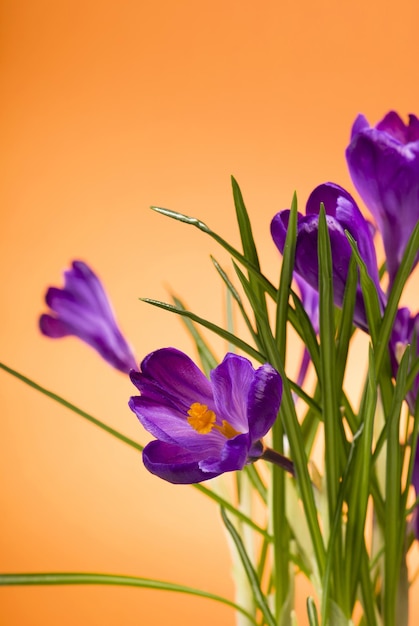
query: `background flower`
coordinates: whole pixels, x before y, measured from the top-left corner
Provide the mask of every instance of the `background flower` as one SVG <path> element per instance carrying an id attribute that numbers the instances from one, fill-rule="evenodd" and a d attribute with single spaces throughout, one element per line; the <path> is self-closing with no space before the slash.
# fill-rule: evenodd
<path id="1" fill-rule="evenodd" d="M 136 367 L 134 354 L 118 328 L 111 306 L 100 280 L 87 264 L 81 261 L 73 261 L 71 269 L 64 272 L 64 285 L 62 289 L 51 287 L 47 291 L 45 299 L 47 304 L 51 308 L 51 313 L 41 315 L 39 322 L 41 332 L 51 338 L 59 338 L 70 335 L 77 336 L 92 347 L 112 366 L 126 373 Z"/>
<path id="2" fill-rule="evenodd" d="M 131 379 L 142 395 L 130 398 L 129 405 L 145 428 L 157 438 L 146 446 L 143 453 L 144 464 L 149 471 L 170 482 L 177 483 L 194 483 L 209 479 L 227 471 L 242 469 L 247 462 L 262 453 L 261 438 L 268 432 L 275 420 L 279 409 L 282 391 L 282 380 L 272 365 L 264 364 L 256 370 L 246 358 L 230 353 L 226 355 L 222 363 L 212 370 L 209 381 L 188 356 L 173 348 L 164 348 L 151 353 L 141 362 L 141 372 L 131 372 Z"/>
<path id="3" fill-rule="evenodd" d="M 294 271 L 298 274 L 315 289 L 318 290 L 318 254 L 317 247 L 319 214 L 321 202 L 325 205 L 326 216 L 330 239 L 333 265 L 333 276 L 334 298 L 337 307 L 342 305 L 350 259 L 352 251 L 344 230 L 349 232 L 357 243 L 360 254 L 366 264 L 369 275 L 375 283 L 381 304 L 384 304 L 384 295 L 380 287 L 375 249 L 370 225 L 364 218 L 351 195 L 341 187 L 333 183 L 325 183 L 315 188 L 307 201 L 306 215 L 298 214 L 297 239 Z M 278 213 L 273 219 L 271 225 L 271 233 L 275 243 L 282 255 L 284 247 L 290 211 L 286 210 Z M 358 284 L 354 318 L 354 322 L 361 328 L 367 331 L 367 321 L 361 288 Z"/>
<path id="4" fill-rule="evenodd" d="M 363 115 L 359 115 L 353 125 L 350 144 L 345 152 L 351 176 L 356 188 L 375 219 L 382 236 L 387 260 L 387 266 L 391 286 L 397 271 L 410 235 L 419 218 L 419 119 L 414 115 L 410 115 L 406 125 L 395 111 L 390 111 L 375 127 L 371 127 Z"/>

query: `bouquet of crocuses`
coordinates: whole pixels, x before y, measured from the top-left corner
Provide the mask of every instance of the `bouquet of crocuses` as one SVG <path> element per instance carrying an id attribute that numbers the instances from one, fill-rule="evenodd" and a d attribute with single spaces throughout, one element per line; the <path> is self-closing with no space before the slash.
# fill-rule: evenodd
<path id="1" fill-rule="evenodd" d="M 144 447 L 2 364 L 2 368 L 140 451 L 146 468 L 158 478 L 177 484 L 192 484 L 219 505 L 222 519 L 230 538 L 236 588 L 234 600 L 177 585 L 143 578 L 90 574 L 2 574 L 0 584 L 122 584 L 192 593 L 230 604 L 239 625 L 278 626 L 297 624 L 293 593 L 296 574 L 309 578 L 313 592 L 306 600 L 309 625 L 407 626 L 409 586 L 415 572 L 408 572 L 405 559 L 419 532 L 416 495 L 419 489 L 419 457 L 415 456 L 419 425 L 419 315 L 400 305 L 404 287 L 419 258 L 419 119 L 411 114 L 406 125 L 395 111 L 389 113 L 373 128 L 361 114 L 355 121 L 346 154 L 351 178 L 375 223 L 367 220 L 351 195 L 336 183 L 318 185 L 308 199 L 305 214 L 298 212 L 296 196 L 290 206 L 273 217 L 270 234 L 282 257 L 278 284 L 272 284 L 262 272 L 249 218 L 239 186 L 231 180 L 242 249 L 236 249 L 197 218 L 153 206 L 155 212 L 195 227 L 216 241 L 232 257 L 233 273 L 214 263 L 228 295 L 229 310 L 241 316 L 245 333 L 237 333 L 231 313 L 224 329 L 188 310 L 180 298 L 168 303 L 147 299 L 147 303 L 180 315 L 196 345 L 196 361 L 174 347 L 160 347 L 138 363 L 120 331 L 100 280 L 85 262 L 75 261 L 65 275 L 64 288 L 49 288 L 45 299 L 50 311 L 40 317 L 41 332 L 54 339 L 74 334 L 92 347 L 111 365 L 130 376 L 134 388 L 128 405 L 142 425 L 155 438 Z M 368 335 L 368 350 L 357 356 L 366 371 L 356 406 L 345 390 L 345 375 L 352 338 L 360 331 Z M 294 380 L 285 369 L 289 326 L 301 338 L 301 366 Z M 228 342 L 230 350 L 219 363 L 200 327 L 205 327 Z M 379 267 L 373 238 L 381 236 L 385 258 Z"/>

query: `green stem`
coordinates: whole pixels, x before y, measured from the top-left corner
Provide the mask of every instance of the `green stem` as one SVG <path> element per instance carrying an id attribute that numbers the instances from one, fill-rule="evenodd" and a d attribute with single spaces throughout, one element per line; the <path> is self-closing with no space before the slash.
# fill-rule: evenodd
<path id="1" fill-rule="evenodd" d="M 23 586 L 46 585 L 106 585 L 127 586 L 169 591 L 188 594 L 213 600 L 224 604 L 242 613 L 254 624 L 256 624 L 255 618 L 240 606 L 224 597 L 201 590 L 173 583 L 131 576 L 124 576 L 107 574 L 85 573 L 25 573 L 23 574 L 0 574 L 0 586 Z"/>
<path id="2" fill-rule="evenodd" d="M 0 368 L 18 379 L 22 382 L 56 402 L 64 406 L 85 419 L 139 452 L 143 451 L 143 446 L 104 423 L 58 395 L 50 391 L 13 369 L 0 362 Z M 264 529 L 259 526 L 240 511 L 233 506 L 230 502 L 219 496 L 210 489 L 201 484 L 190 485 L 216 502 L 250 526 L 268 540 L 273 542 L 273 537 Z"/>
<path id="3" fill-rule="evenodd" d="M 293 462 L 285 456 L 270 448 L 265 448 L 263 454 L 259 458 L 274 464 L 275 465 L 291 474 L 293 476 L 295 476 L 295 470 Z"/>
<path id="4" fill-rule="evenodd" d="M 18 379 L 22 382 L 45 395 L 56 402 L 64 406 L 85 419 L 121 441 L 140 452 L 143 450 L 143 446 L 130 438 L 124 435 L 88 413 L 63 398 L 57 394 L 48 390 L 15 370 L 0 362 L 0 368 Z"/>

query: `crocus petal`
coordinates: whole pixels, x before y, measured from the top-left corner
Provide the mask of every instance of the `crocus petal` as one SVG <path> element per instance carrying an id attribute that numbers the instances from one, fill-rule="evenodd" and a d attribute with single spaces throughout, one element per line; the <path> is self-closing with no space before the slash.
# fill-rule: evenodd
<path id="1" fill-rule="evenodd" d="M 332 183 L 328 183 L 319 186 L 312 193 L 307 204 L 307 215 L 298 214 L 296 251 L 294 270 L 308 282 L 314 289 L 318 290 L 318 255 L 317 248 L 320 202 L 324 204 L 332 254 L 334 298 L 336 306 L 342 306 L 347 276 L 352 250 L 345 234 L 346 230 L 351 234 L 357 243 L 361 255 L 365 262 L 369 273 L 377 288 L 380 304 L 384 303 L 384 295 L 379 285 L 378 272 L 371 230 L 352 198 L 344 189 Z M 271 226 L 272 237 L 280 252 L 283 253 L 289 218 L 289 211 L 282 211 L 273 218 Z M 361 288 L 358 284 L 356 303 L 354 315 L 354 322 L 361 328 L 367 331 L 367 321 Z"/>
<path id="2" fill-rule="evenodd" d="M 169 482 L 176 484 L 191 484 L 201 482 L 217 476 L 220 472 L 206 472 L 199 468 L 199 455 L 195 455 L 181 447 L 172 445 L 158 440 L 149 443 L 143 450 L 143 462 L 147 470 L 161 478 Z"/>
<path id="3" fill-rule="evenodd" d="M 130 372 L 131 379 L 142 395 L 130 398 L 129 405 L 142 424 L 157 440 L 148 445 L 144 451 L 144 463 L 150 471 L 171 482 L 200 482 L 225 472 L 239 470 L 247 463 L 255 460 L 264 452 L 259 438 L 266 434 L 276 418 L 281 398 L 282 383 L 279 375 L 268 363 L 255 370 L 248 359 L 234 354 L 227 354 L 222 363 L 212 370 L 209 381 L 187 355 L 173 348 L 164 348 L 151 353 L 142 362 L 140 372 Z"/>
<path id="4" fill-rule="evenodd" d="M 65 290 L 75 296 L 77 300 L 86 304 L 100 312 L 102 317 L 107 318 L 111 324 L 114 320 L 114 315 L 109 301 L 101 283 L 96 275 L 86 263 L 79 261 L 74 261 L 72 265 L 72 269 L 64 272 L 65 282 Z"/>
<path id="5" fill-rule="evenodd" d="M 247 432 L 249 427 L 247 416 L 247 406 L 248 392 L 255 373 L 253 368 L 249 360 L 243 357 L 233 354 L 227 354 L 222 363 L 215 368 L 211 373 L 211 380 L 214 396 L 216 412 L 219 417 L 226 420 L 239 432 Z"/>
<path id="6" fill-rule="evenodd" d="M 141 373 L 132 377 L 134 383 L 143 395 L 148 395 L 148 390 L 155 392 L 156 388 L 160 388 L 161 392 L 167 397 L 172 399 L 179 407 L 183 407 L 186 411 L 190 408 L 191 404 L 197 402 L 199 398 L 201 403 L 208 405 L 212 408 L 213 400 L 210 382 L 188 356 L 175 348 L 163 348 L 147 355 L 140 365 Z"/>
<path id="7" fill-rule="evenodd" d="M 39 321 L 39 325 L 42 333 L 46 336 L 53 338 L 61 338 L 72 334 L 68 326 L 59 319 L 47 314 L 41 314 Z"/>
<path id="8" fill-rule="evenodd" d="M 319 331 L 319 297 L 318 290 L 314 288 L 298 274 L 294 272 L 294 278 L 299 288 L 301 299 L 304 309 L 310 320 L 316 335 Z"/>
<path id="9" fill-rule="evenodd" d="M 355 186 L 375 219 L 382 236 L 387 259 L 387 266 L 391 285 L 398 269 L 407 243 L 414 227 L 419 219 L 419 119 L 415 116 L 410 114 L 408 126 L 403 122 L 396 112 L 391 112 L 375 127 L 371 127 L 363 116 L 358 117 L 354 124 L 350 143 L 346 151 L 346 156 L 351 176 Z"/>
<path id="10" fill-rule="evenodd" d="M 199 466 L 204 472 L 211 473 L 215 472 L 219 474 L 230 471 L 233 471 L 242 469 L 246 463 L 248 457 L 249 445 L 249 438 L 247 434 L 237 435 L 235 438 L 226 441 L 221 453 L 218 458 L 213 458 L 209 457 L 200 461 Z"/>
<path id="11" fill-rule="evenodd" d="M 65 271 L 65 286 L 61 289 L 53 287 L 49 288 L 46 295 L 46 302 L 52 313 L 42 315 L 39 321 L 40 329 L 43 334 L 52 338 L 58 338 L 70 335 L 76 336 L 92 347 L 110 364 L 117 369 L 127 373 L 136 366 L 135 358 L 131 349 L 117 326 L 111 307 L 104 290 L 98 278 L 86 264 L 80 261 L 73 261 L 72 269 Z"/>
<path id="12" fill-rule="evenodd" d="M 247 412 L 251 442 L 255 442 L 264 437 L 273 425 L 277 417 L 282 397 L 282 381 L 280 376 L 276 370 L 269 364 L 265 364 L 256 370 L 254 377 L 249 390 L 248 401 L 248 408 Z"/>
<path id="13" fill-rule="evenodd" d="M 319 214 L 320 204 L 324 203 L 326 214 L 335 218 L 344 231 L 348 231 L 356 241 L 360 254 L 366 265 L 370 276 L 373 280 L 378 290 L 379 288 L 379 279 L 377 263 L 374 244 L 369 223 L 364 218 L 355 201 L 349 193 L 343 188 L 333 183 L 326 183 L 319 186 L 313 190 L 307 202 L 306 214 Z"/>
<path id="14" fill-rule="evenodd" d="M 199 433 L 188 423 L 186 411 L 182 413 L 170 406 L 164 404 L 164 398 L 160 403 L 151 401 L 142 396 L 135 396 L 130 399 L 129 406 L 137 416 L 144 428 L 154 436 L 162 441 L 182 447 L 187 450 L 201 452 L 201 454 L 210 454 L 219 455 L 226 439 L 215 429 L 206 435 Z"/>

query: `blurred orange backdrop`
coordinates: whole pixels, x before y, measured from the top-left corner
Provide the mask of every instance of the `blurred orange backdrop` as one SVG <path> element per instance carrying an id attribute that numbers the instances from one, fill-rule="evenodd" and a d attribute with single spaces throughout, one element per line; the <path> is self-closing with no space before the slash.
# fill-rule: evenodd
<path id="1" fill-rule="evenodd" d="M 135 347 L 138 360 L 155 348 L 174 345 L 193 354 L 193 347 L 179 320 L 138 301 L 140 295 L 167 300 L 170 288 L 182 296 L 193 310 L 219 323 L 223 321 L 223 291 L 208 255 L 227 261 L 213 242 L 196 230 L 154 214 L 148 207 L 153 203 L 199 217 L 227 239 L 237 243 L 229 176 L 238 178 L 251 216 L 266 275 L 277 281 L 280 260 L 268 233 L 273 213 L 288 206 L 295 188 L 302 204 L 314 186 L 329 179 L 353 190 L 343 157 L 352 122 L 360 111 L 374 124 L 391 108 L 404 115 L 419 111 L 417 23 L 419 6 L 415 0 L 332 1 L 160 0 L 153 2 L 94 0 L 3 0 L 1 4 L 2 164 L 0 359 L 135 439 L 145 443 L 147 437 L 126 405 L 133 386 L 74 338 L 55 342 L 41 337 L 36 326 L 47 284 L 61 285 L 61 272 L 74 257 L 88 261 L 104 280 L 124 332 Z M 145 473 L 137 453 L 0 371 L 1 572 L 50 571 L 93 571 L 148 576 L 198 587 L 233 598 L 229 560 L 217 509 L 190 487 L 172 487 Z M 46 588 L 1 588 L 0 593 L 0 623 L 10 626 L 181 624 L 233 624 L 232 611 L 209 601 L 161 592 L 100 587 Z M 415 288 L 411 286 L 411 308 L 418 308 Z M 226 346 L 214 341 L 220 357 Z M 419 613 L 414 607 L 412 625 Z"/>

